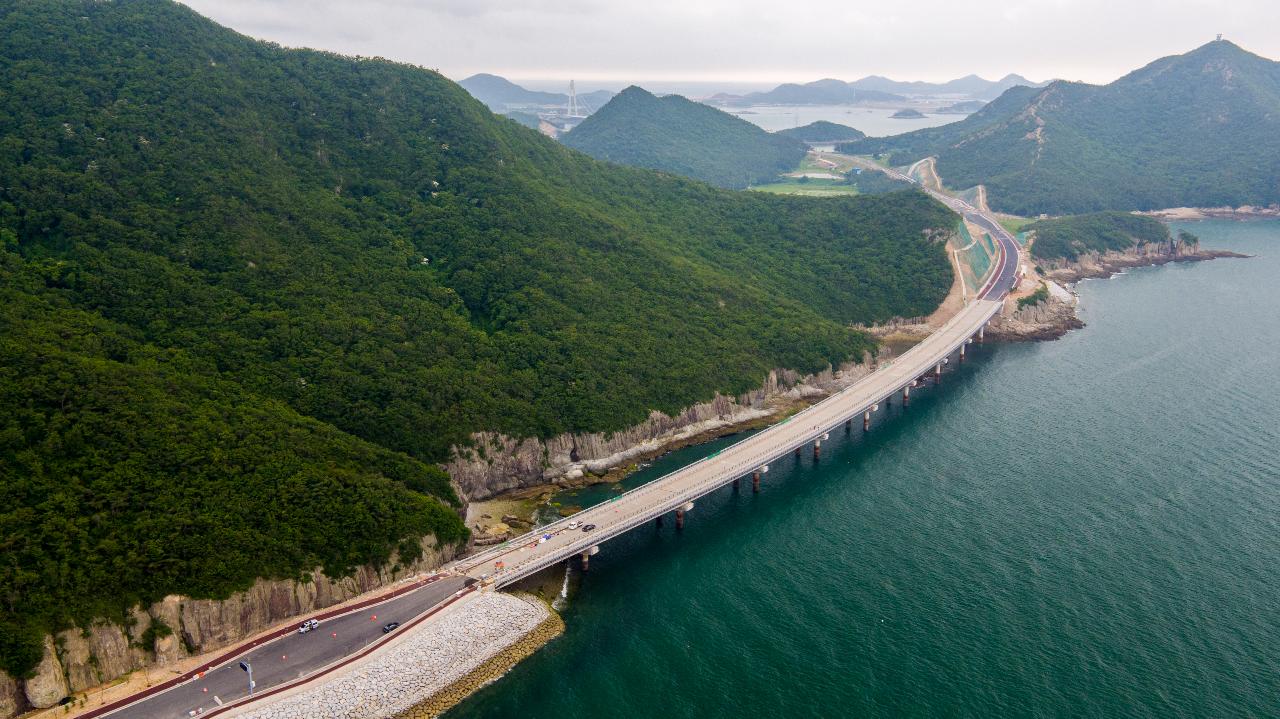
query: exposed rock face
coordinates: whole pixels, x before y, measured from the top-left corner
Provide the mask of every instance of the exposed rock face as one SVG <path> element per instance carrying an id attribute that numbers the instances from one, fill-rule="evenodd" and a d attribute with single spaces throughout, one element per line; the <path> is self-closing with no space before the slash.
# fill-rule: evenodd
<path id="1" fill-rule="evenodd" d="M 55 705 L 69 694 L 69 688 L 63 670 L 56 653 L 52 636 L 45 636 L 43 656 L 32 677 L 24 681 L 24 689 L 27 700 L 34 708 L 47 708 Z"/>
<path id="2" fill-rule="evenodd" d="M 46 637 L 45 654 L 33 678 L 21 683 L 31 705 L 40 708 L 52 706 L 68 695 L 111 680 L 149 664 L 168 664 L 188 656 L 188 646 L 198 654 L 219 649 L 255 634 L 293 616 L 328 607 L 413 574 L 433 569 L 452 559 L 460 548 L 453 546 L 437 547 L 433 537 L 424 538 L 421 559 L 392 573 L 390 568 L 363 567 L 350 577 L 333 580 L 317 569 L 308 583 L 291 580 L 258 580 L 250 589 L 223 600 L 194 600 L 178 596 L 166 597 L 145 610 L 136 606 L 132 611 L 132 625 L 127 632 L 118 625 L 100 622 L 86 629 L 74 628 L 59 633 L 56 645 L 52 637 Z M 159 621 L 173 631 L 166 636 L 155 638 L 153 647 L 138 647 L 151 625 Z M 6 707 L 4 682 L 0 679 L 0 710 Z M 0 711 L 0 719 L 13 715 Z"/>
<path id="3" fill-rule="evenodd" d="M 1091 253 L 1083 255 L 1075 262 L 1062 261 L 1048 262 L 1036 259 L 1046 271 L 1045 277 L 1064 283 L 1074 282 L 1087 278 L 1104 278 L 1129 268 L 1160 265 L 1172 262 L 1190 262 L 1229 257 L 1248 257 L 1238 253 L 1222 250 L 1205 250 L 1178 244 L 1171 249 L 1169 243 L 1146 243 L 1123 252 Z"/>
<path id="4" fill-rule="evenodd" d="M 0 719 L 8 719 L 25 710 L 27 706 L 26 699 L 20 688 L 19 683 L 5 672 L 0 671 Z"/>
<path id="5" fill-rule="evenodd" d="M 1057 339 L 1073 329 L 1078 329 L 1086 326 L 1076 315 L 1075 306 L 1052 295 L 1042 303 L 998 315 L 987 328 L 986 335 L 989 339 L 996 341 L 1037 341 Z"/>
<path id="6" fill-rule="evenodd" d="M 480 500 L 512 490 L 575 479 L 587 472 L 598 474 L 630 462 L 680 439 L 771 414 L 770 401 L 786 398 L 797 399 L 825 395 L 849 385 L 870 372 L 868 363 L 846 363 L 838 371 L 828 370 L 802 378 L 795 371 L 773 370 L 759 389 L 732 398 L 718 394 L 710 401 L 694 405 L 673 417 L 654 410 L 643 423 L 614 433 L 563 434 L 545 441 L 534 439 L 519 440 L 489 432 L 473 434 L 476 450 L 455 447 L 453 458 L 445 467 L 467 500 Z"/>

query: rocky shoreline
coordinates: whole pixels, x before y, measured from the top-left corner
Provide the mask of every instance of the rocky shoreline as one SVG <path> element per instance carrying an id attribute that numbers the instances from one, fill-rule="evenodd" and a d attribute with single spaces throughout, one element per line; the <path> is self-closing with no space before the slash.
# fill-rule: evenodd
<path id="1" fill-rule="evenodd" d="M 1159 210 L 1145 211 L 1136 213 L 1155 217 L 1168 221 L 1190 221 L 1206 219 L 1228 219 L 1237 220 L 1270 219 L 1280 218 L 1280 205 L 1260 206 L 1245 205 L 1238 207 L 1225 207 L 1201 208 L 1187 207 L 1167 208 Z"/>
<path id="2" fill-rule="evenodd" d="M 1048 269 L 1045 274 L 1048 278 L 1066 284 L 1073 283 L 1085 279 L 1110 277 L 1125 270 L 1139 267 L 1158 266 L 1171 263 L 1196 262 L 1222 258 L 1247 258 L 1248 255 L 1226 250 L 1197 250 L 1174 254 L 1163 254 L 1132 252 L 1128 253 L 1113 252 L 1100 255 L 1091 255 L 1078 262 Z"/>
<path id="3" fill-rule="evenodd" d="M 734 397 L 718 394 L 709 401 L 693 405 L 672 417 L 656 411 L 640 424 L 612 433 L 564 434 L 544 441 L 535 438 L 517 439 L 494 433 L 475 433 L 472 448 L 456 448 L 445 468 L 468 503 L 518 491 L 553 485 L 561 489 L 596 482 L 587 476 L 606 477 L 610 471 L 629 466 L 716 433 L 738 431 L 749 422 L 769 421 L 791 404 L 807 402 L 846 387 L 871 372 L 871 358 L 865 358 L 863 363 L 849 363 L 807 376 L 785 369 L 772 370 L 758 389 Z"/>
<path id="4" fill-rule="evenodd" d="M 85 699 L 74 699 L 77 694 L 110 685 L 108 691 L 123 696 L 143 688 L 143 679 L 165 678 L 199 665 L 199 655 L 220 651 L 301 615 L 332 607 L 441 566 L 458 555 L 460 547 L 449 545 L 438 547 L 433 537 L 425 537 L 421 559 L 402 567 L 394 558 L 384 567 L 360 567 L 350 576 L 334 580 L 317 568 L 306 582 L 291 580 L 258 580 L 251 588 L 223 600 L 201 599 L 172 595 L 150 606 L 133 608 L 128 627 L 100 621 L 84 628 L 74 627 L 45 638 L 43 657 L 31 677 L 20 681 L 0 672 L 0 719 L 6 719 L 28 710 L 56 707 L 69 697 L 73 699 L 58 716 L 72 716 L 89 708 Z M 95 702 L 119 698 L 96 691 Z M 121 677 L 138 676 L 134 683 Z"/>
<path id="5" fill-rule="evenodd" d="M 477 689 L 505 674 L 510 668 L 564 631 L 559 616 L 541 600 L 499 592 L 482 592 L 468 598 L 429 621 L 407 629 L 399 637 L 364 658 L 354 661 L 315 686 L 305 684 L 230 712 L 227 719 L 417 719 L 437 716 L 467 697 Z"/>
<path id="6" fill-rule="evenodd" d="M 553 610 L 549 610 L 549 616 L 530 632 L 486 660 L 482 664 L 413 707 L 396 715 L 393 719 L 428 719 L 444 713 L 478 690 L 502 677 L 519 663 L 564 632 L 565 625 L 559 615 Z"/>

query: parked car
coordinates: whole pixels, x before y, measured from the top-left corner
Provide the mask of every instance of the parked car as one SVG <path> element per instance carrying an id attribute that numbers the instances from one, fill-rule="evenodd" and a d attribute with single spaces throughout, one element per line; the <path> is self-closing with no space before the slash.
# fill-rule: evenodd
<path id="1" fill-rule="evenodd" d="M 590 532 L 596 528 L 596 524 L 587 524 L 582 527 L 582 532 Z"/>
<path id="2" fill-rule="evenodd" d="M 319 621 L 315 619 L 308 619 L 301 624 L 298 631 L 299 634 L 305 634 L 319 626 Z"/>
<path id="3" fill-rule="evenodd" d="M 400 626 L 400 622 L 389 622 L 382 627 L 382 632 L 385 634 L 392 632 Z"/>

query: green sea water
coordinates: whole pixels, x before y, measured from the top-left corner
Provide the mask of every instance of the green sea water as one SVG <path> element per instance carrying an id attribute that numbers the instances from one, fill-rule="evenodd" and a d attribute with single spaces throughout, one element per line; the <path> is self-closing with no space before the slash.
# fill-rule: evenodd
<path id="1" fill-rule="evenodd" d="M 913 394 L 911 408 L 882 412 L 871 433 L 833 434 L 817 464 L 808 456 L 776 462 L 759 495 L 723 489 L 698 502 L 683 532 L 646 526 L 604 545 L 565 612 L 566 634 L 451 712 L 448 717 L 1032 717 L 1278 717 L 1280 705 L 1280 223 L 1210 221 L 1185 225 L 1209 247 L 1235 249 L 1257 257 L 1143 269 L 1079 285 L 1086 328 L 1053 343 L 979 347 L 937 387 Z M 717 448 L 708 444 L 671 454 L 628 481 L 644 482 Z M 611 494 L 597 486 L 571 501 L 588 504 Z"/>

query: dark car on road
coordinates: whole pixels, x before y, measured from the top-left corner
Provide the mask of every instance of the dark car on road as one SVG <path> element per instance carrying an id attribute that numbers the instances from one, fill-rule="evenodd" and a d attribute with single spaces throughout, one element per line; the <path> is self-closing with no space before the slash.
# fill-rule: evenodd
<path id="1" fill-rule="evenodd" d="M 582 532 L 590 532 L 596 528 L 596 524 L 587 524 L 582 527 Z"/>
<path id="2" fill-rule="evenodd" d="M 389 622 L 382 627 L 382 631 L 384 634 L 389 633 L 394 630 L 400 626 L 400 622 Z"/>

